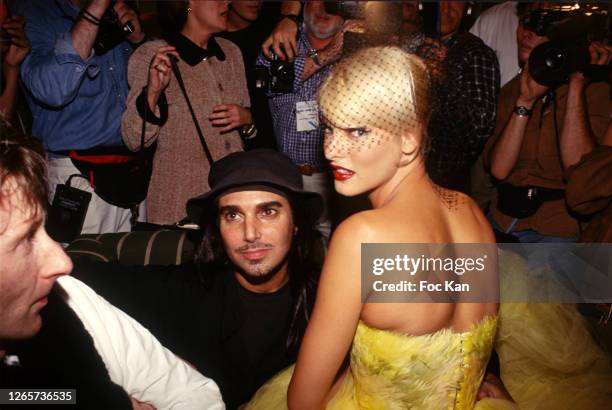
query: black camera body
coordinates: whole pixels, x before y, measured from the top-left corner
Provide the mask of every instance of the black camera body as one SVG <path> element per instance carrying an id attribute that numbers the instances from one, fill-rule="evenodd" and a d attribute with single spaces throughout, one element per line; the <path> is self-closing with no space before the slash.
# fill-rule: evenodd
<path id="1" fill-rule="evenodd" d="M 540 36 L 547 36 L 551 41 L 542 44 L 532 50 L 529 59 L 529 71 L 532 78 L 538 83 L 551 87 L 556 87 L 566 82 L 570 74 L 581 71 L 595 81 L 605 80 L 609 74 L 609 66 L 590 66 L 589 42 L 596 40 L 602 40 L 605 36 L 605 14 L 585 9 L 567 11 L 553 10 L 534 10 L 523 21 L 524 27 Z"/>
<path id="2" fill-rule="evenodd" d="M 96 54 L 100 56 L 104 54 L 126 39 L 130 34 L 134 32 L 134 26 L 129 22 L 122 25 L 114 8 L 115 1 L 113 0 L 103 15 L 100 19 L 100 24 L 94 47 Z"/>
<path id="3" fill-rule="evenodd" d="M 330 1 L 324 1 L 325 10 L 327 14 L 339 15 L 345 19 L 365 19 L 366 15 L 366 1 L 358 0 L 334 0 Z"/>
<path id="4" fill-rule="evenodd" d="M 293 87 L 295 75 L 294 64 L 291 62 L 280 60 L 276 54 L 272 53 L 272 57 L 269 69 L 268 67 L 260 66 L 256 67 L 256 76 L 255 85 L 257 89 L 263 90 L 272 93 L 284 94 L 293 92 Z"/>

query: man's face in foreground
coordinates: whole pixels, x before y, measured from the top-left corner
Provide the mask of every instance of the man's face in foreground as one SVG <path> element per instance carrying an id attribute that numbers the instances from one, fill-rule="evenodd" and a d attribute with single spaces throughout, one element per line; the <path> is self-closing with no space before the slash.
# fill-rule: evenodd
<path id="1" fill-rule="evenodd" d="M 285 197 L 274 193 L 263 191 L 241 191 L 222 195 L 218 200 L 218 213 L 219 226 L 224 248 L 230 260 L 239 270 L 238 280 L 248 289 L 261 292 L 267 292 L 274 291 L 287 280 L 287 256 L 291 248 L 293 236 L 296 231 L 289 202 Z"/>
<path id="2" fill-rule="evenodd" d="M 40 310 L 47 304 L 47 297 L 57 278 L 72 271 L 72 263 L 61 247 L 48 236 L 43 226 L 44 214 L 43 210 L 35 210 L 25 202 L 23 194 L 13 181 L 9 180 L 4 183 L 0 204 L 0 340 L 24 339 L 35 335 L 42 325 Z"/>

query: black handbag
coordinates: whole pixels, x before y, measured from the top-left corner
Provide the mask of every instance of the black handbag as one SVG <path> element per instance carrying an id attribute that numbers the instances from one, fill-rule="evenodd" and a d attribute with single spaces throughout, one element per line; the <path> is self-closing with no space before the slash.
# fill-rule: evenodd
<path id="1" fill-rule="evenodd" d="M 131 152 L 125 147 L 104 147 L 83 151 L 70 151 L 69 155 L 74 165 L 89 181 L 96 194 L 108 203 L 122 208 L 131 209 L 136 206 L 146 198 L 151 176 L 155 145 L 136 152 Z"/>
<path id="2" fill-rule="evenodd" d="M 123 208 L 136 210 L 139 204 L 146 199 L 153 166 L 153 161 L 157 144 L 156 142 L 149 147 L 145 147 L 144 142 L 147 115 L 145 109 L 141 133 L 140 150 L 136 152 L 129 151 L 126 146 L 98 147 L 88 150 L 77 151 L 73 150 L 69 152 L 69 156 L 75 166 L 89 181 L 96 194 L 108 203 Z"/>

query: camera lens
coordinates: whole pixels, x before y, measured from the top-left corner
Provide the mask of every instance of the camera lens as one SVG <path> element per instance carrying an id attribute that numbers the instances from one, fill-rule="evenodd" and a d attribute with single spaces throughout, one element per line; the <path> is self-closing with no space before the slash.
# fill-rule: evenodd
<path id="1" fill-rule="evenodd" d="M 564 53 L 557 49 L 551 49 L 544 58 L 545 65 L 551 69 L 557 69 L 564 66 L 566 59 Z"/>
<path id="2" fill-rule="evenodd" d="M 134 28 L 131 22 L 127 22 L 123 27 L 123 31 L 129 34 L 134 33 Z"/>

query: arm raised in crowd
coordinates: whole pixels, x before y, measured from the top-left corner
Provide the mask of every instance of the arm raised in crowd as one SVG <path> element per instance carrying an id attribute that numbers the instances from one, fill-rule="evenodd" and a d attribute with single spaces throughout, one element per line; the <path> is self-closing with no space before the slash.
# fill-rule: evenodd
<path id="1" fill-rule="evenodd" d="M 0 97 L 0 118 L 10 122 L 14 114 L 15 104 L 18 88 L 19 68 L 22 62 L 30 50 L 30 44 L 24 32 L 24 28 L 25 18 L 16 16 L 8 19 L 2 25 L 2 29 L 6 31 L 10 37 L 11 43 L 7 51 L 3 56 L 2 67 L 5 78 L 5 88 Z"/>
<path id="2" fill-rule="evenodd" d="M 49 36 L 48 17 L 44 14 L 48 10 L 39 10 L 36 3 L 25 3 L 25 10 L 20 10 L 26 17 L 35 16 L 35 18 L 28 18 L 26 33 L 32 44 L 32 51 L 22 64 L 21 77 L 24 85 L 36 100 L 45 105 L 59 108 L 71 102 L 76 96 L 85 76 L 95 77 L 99 72 L 98 58 L 92 50 L 99 28 L 99 20 L 110 3 L 110 0 L 90 0 L 85 6 L 70 29 L 58 37 Z M 113 5 L 121 23 L 131 22 L 135 30 L 127 39 L 133 43 L 139 43 L 144 37 L 136 13 L 124 4 L 123 0 L 119 0 Z M 65 10 L 58 4 L 58 12 L 63 13 L 63 18 L 70 18 Z"/>
<path id="3" fill-rule="evenodd" d="M 72 28 L 70 34 L 74 49 L 83 60 L 87 60 L 92 54 L 92 50 L 96 37 L 97 37 L 99 25 L 95 23 L 95 19 L 100 20 L 105 11 L 110 4 L 110 0 L 91 0 L 83 9 L 81 15 Z"/>
<path id="4" fill-rule="evenodd" d="M 96 24 L 96 19 L 100 20 L 103 15 L 110 4 L 110 0 L 90 0 L 83 9 L 81 16 L 74 25 L 71 31 L 72 41 L 75 49 L 83 60 L 87 59 L 90 55 L 96 38 L 98 34 L 99 25 Z M 140 22 L 135 11 L 126 5 L 124 0 L 118 0 L 113 4 L 113 8 L 117 14 L 117 18 L 122 25 L 130 22 L 134 30 L 127 38 L 131 43 L 136 44 L 142 41 L 145 36 L 141 29 Z"/>
<path id="5" fill-rule="evenodd" d="M 129 60 L 128 69 L 128 82 L 130 89 L 126 103 L 126 110 L 122 118 L 122 134 L 125 145 L 132 150 L 140 150 L 143 119 L 146 114 L 147 120 L 145 126 L 145 145 L 149 146 L 158 138 L 161 127 L 166 123 L 168 106 L 164 92 L 170 82 L 172 74 L 170 55 L 179 58 L 175 48 L 164 43 L 158 42 L 149 42 L 138 48 Z"/>
<path id="6" fill-rule="evenodd" d="M 559 143 L 562 162 L 564 170 L 577 163 L 583 155 L 591 151 L 595 146 L 598 136 L 593 132 L 588 114 L 586 96 L 586 89 L 588 85 L 588 80 L 582 73 L 578 72 L 570 76 L 568 95 L 562 131 L 560 137 Z M 599 43 L 594 43 L 589 46 L 591 57 L 591 64 L 598 65 L 608 65 L 612 59 L 612 48 Z"/>
<path id="7" fill-rule="evenodd" d="M 500 136 L 495 142 L 490 152 L 488 160 L 491 173 L 497 180 L 504 180 L 510 173 L 516 164 L 519 156 L 528 122 L 530 118 L 529 116 L 521 116 L 512 112 Z M 529 69 L 528 64 L 523 68 L 520 79 L 520 94 L 516 101 L 515 106 L 521 106 L 531 110 L 538 99 L 544 95 L 547 91 L 548 87 L 538 84 L 529 74 Z"/>
<path id="8" fill-rule="evenodd" d="M 281 18 L 271 34 L 264 42 L 262 46 L 262 51 L 267 58 L 271 58 L 271 50 L 282 60 L 293 60 L 297 54 L 297 33 L 299 28 L 297 22 L 290 18 Z M 280 12 L 281 16 L 298 16 L 301 12 L 301 2 L 293 0 L 283 0 Z"/>
<path id="9" fill-rule="evenodd" d="M 606 134 L 602 140 L 602 144 L 584 156 L 572 166 L 567 169 L 566 175 L 568 182 L 566 193 L 566 199 L 569 207 L 573 210 L 583 215 L 592 215 L 606 209 L 610 204 L 612 200 L 612 121 L 610 121 Z"/>

